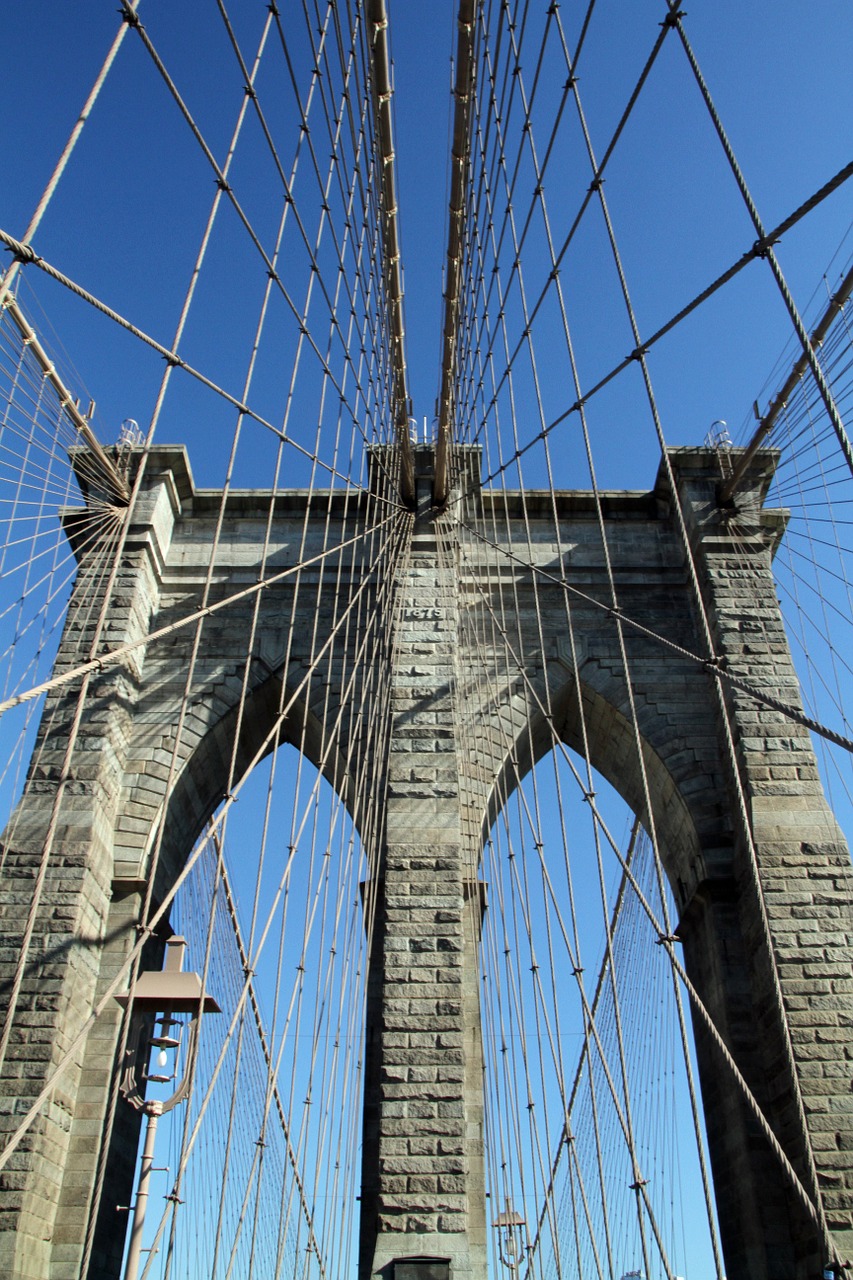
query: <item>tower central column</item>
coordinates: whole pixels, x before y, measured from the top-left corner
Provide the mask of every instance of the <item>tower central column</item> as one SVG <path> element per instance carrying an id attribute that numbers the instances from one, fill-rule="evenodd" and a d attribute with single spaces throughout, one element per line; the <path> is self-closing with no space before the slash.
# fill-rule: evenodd
<path id="1" fill-rule="evenodd" d="M 360 1280 L 451 1276 L 453 1280 L 486 1280 L 486 1257 L 483 1146 L 483 1073 L 478 988 L 479 892 L 476 881 L 476 853 L 462 839 L 452 676 L 457 623 L 455 577 L 442 571 L 434 524 L 426 511 L 415 521 L 410 560 L 401 572 L 399 621 L 392 682 L 392 730 L 389 756 L 386 837 L 377 885 L 368 995 L 360 1268 Z"/>

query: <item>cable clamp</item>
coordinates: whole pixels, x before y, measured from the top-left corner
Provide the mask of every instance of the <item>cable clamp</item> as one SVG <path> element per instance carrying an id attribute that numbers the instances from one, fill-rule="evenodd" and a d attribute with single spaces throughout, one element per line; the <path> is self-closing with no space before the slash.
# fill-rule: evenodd
<path id="1" fill-rule="evenodd" d="M 678 9 L 674 9 L 669 11 L 664 21 L 659 24 L 664 29 L 676 27 L 680 19 L 685 16 L 686 11 Z"/>
<path id="2" fill-rule="evenodd" d="M 268 3 L 267 8 L 268 12 L 274 17 L 280 17 L 280 11 L 277 4 L 276 5 L 275 0 L 270 0 L 270 3 Z"/>
<path id="3" fill-rule="evenodd" d="M 605 180 L 599 175 L 594 178 L 589 187 L 589 192 L 593 192 L 600 191 Z"/>
<path id="4" fill-rule="evenodd" d="M 643 345 L 641 344 L 634 349 L 630 354 L 629 358 L 639 362 L 645 357 L 649 349 L 647 345 Z"/>
<path id="5" fill-rule="evenodd" d="M 39 260 L 38 256 L 29 244 L 20 243 L 13 247 L 7 246 L 7 250 L 11 252 L 16 261 L 24 265 L 30 263 L 37 263 Z"/>
<path id="6" fill-rule="evenodd" d="M 122 20 L 129 26 L 138 28 L 140 25 L 140 20 L 138 14 L 125 3 L 118 11 Z"/>
<path id="7" fill-rule="evenodd" d="M 629 1189 L 639 1192 L 644 1187 L 649 1184 L 647 1179 L 639 1179 L 629 1185 Z"/>
<path id="8" fill-rule="evenodd" d="M 773 246 L 779 243 L 779 238 L 761 237 L 755 241 L 752 250 L 752 256 L 763 259 L 767 257 Z"/>
<path id="9" fill-rule="evenodd" d="M 661 933 L 655 941 L 657 945 L 668 945 L 678 943 L 681 941 L 680 937 L 676 934 L 665 934 Z"/>
<path id="10" fill-rule="evenodd" d="M 257 93 L 251 84 L 246 84 L 244 87 L 244 91 L 246 95 L 253 100 L 257 100 Z"/>

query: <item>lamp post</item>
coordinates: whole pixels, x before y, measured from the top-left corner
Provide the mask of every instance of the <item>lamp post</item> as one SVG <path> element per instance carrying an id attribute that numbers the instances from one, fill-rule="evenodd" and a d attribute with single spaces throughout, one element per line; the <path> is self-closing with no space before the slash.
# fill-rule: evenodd
<path id="1" fill-rule="evenodd" d="M 173 936 L 167 941 L 165 964 L 163 970 L 142 972 L 129 992 L 115 998 L 123 1006 L 131 1005 L 131 1020 L 119 1091 L 127 1102 L 146 1117 L 146 1129 L 126 1264 L 124 1280 L 137 1280 L 158 1120 L 187 1096 L 190 1083 L 189 1068 L 194 1058 L 200 1023 L 200 1013 L 220 1013 L 219 1004 L 204 992 L 199 974 L 183 971 L 183 958 L 187 944 L 184 938 Z M 172 1093 L 164 1099 L 145 1099 L 146 1084 L 166 1085 L 176 1082 Z M 185 1031 L 188 1035 L 183 1071 L 178 1075 L 177 1057 Z M 140 1038 L 149 1031 L 153 1023 L 156 1033 L 148 1038 L 148 1049 L 140 1059 Z M 159 1072 L 151 1073 L 148 1069 L 152 1049 L 157 1049 Z M 170 1051 L 175 1054 L 172 1074 L 164 1074 L 163 1070 L 168 1064 Z M 190 1015 L 188 1024 L 175 1015 Z"/>
<path id="2" fill-rule="evenodd" d="M 505 1208 L 493 1222 L 493 1226 L 503 1233 L 503 1239 L 499 1233 L 498 1240 L 498 1252 L 501 1263 L 510 1270 L 513 1276 L 517 1276 L 520 1262 L 520 1255 L 524 1245 L 524 1238 L 525 1219 L 512 1208 L 510 1197 L 506 1197 Z M 516 1240 L 515 1229 L 519 1229 L 521 1237 L 521 1248 Z"/>

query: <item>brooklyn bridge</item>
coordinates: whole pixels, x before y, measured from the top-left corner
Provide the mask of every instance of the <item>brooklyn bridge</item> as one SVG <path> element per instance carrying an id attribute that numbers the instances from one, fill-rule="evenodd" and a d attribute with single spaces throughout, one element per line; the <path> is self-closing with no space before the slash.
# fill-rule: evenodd
<path id="1" fill-rule="evenodd" d="M 2 737 L 0 871 L 0 1271 L 11 1280 L 339 1280 L 826 1280 L 853 1276 L 853 873 L 851 866 L 851 440 L 849 128 L 804 127 L 785 55 L 838 123 L 853 105 L 845 47 L 853 22 L 837 5 L 770 35 L 750 18 L 649 3 L 461 0 L 423 7 L 390 0 L 216 0 L 200 7 L 117 0 L 84 7 L 11 5 L 3 96 L 16 113 L 0 199 L 0 625 Z"/>

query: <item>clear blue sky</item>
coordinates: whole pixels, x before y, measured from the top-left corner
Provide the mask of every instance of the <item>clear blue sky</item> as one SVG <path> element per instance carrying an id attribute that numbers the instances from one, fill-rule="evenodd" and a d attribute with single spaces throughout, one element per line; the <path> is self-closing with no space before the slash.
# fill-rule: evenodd
<path id="1" fill-rule="evenodd" d="M 138 42 L 129 40 L 35 245 L 41 253 L 162 339 L 169 337 L 210 183 Z M 846 0 L 812 4 L 719 1 L 690 6 L 686 23 L 766 224 L 773 226 L 847 161 L 853 116 L 853 79 L 849 71 L 853 13 Z M 607 190 L 643 330 L 651 330 L 751 244 L 753 237 L 674 40 L 662 58 L 608 177 Z M 449 0 L 423 4 L 390 0 L 409 368 L 415 413 L 432 418 L 438 380 L 448 168 L 451 53 L 455 45 L 455 5 Z M 0 94 L 4 132 L 0 227 L 20 235 L 118 22 L 113 3 L 5 0 L 2 23 L 5 68 Z M 676 442 L 700 439 L 713 418 L 725 417 L 734 428 L 744 420 L 787 336 L 787 321 L 767 272 L 754 265 L 707 312 L 658 350 L 652 360 L 669 438 Z M 160 364 L 49 283 L 28 273 L 99 411 L 103 435 L 112 439 L 123 417 L 145 420 Z M 209 71 L 224 52 L 216 6 L 166 8 L 156 0 L 143 0 L 140 10 L 207 133 L 221 147 L 239 99 L 239 84 L 229 93 Z M 598 4 L 579 83 L 599 153 L 656 31 L 665 5 Z M 628 348 L 607 278 L 591 253 L 578 267 L 579 292 L 574 321 L 583 377 L 590 383 Z M 786 237 L 779 254 L 799 301 L 805 304 L 850 221 L 853 204 L 846 188 Z M 245 363 L 223 322 L 215 331 L 211 316 L 236 317 L 241 282 L 239 258 L 234 278 L 214 280 L 204 300 L 207 327 L 193 355 L 233 388 Z M 611 449 L 613 482 L 639 487 L 652 481 L 653 443 L 644 436 L 635 450 Z M 553 196 L 550 215 L 558 227 L 589 178 L 563 165 L 567 197 Z M 158 433 L 194 440 L 190 401 Z M 248 36 L 263 5 L 232 5 Z M 602 413 L 623 421 L 630 402 L 617 396 L 602 401 Z M 561 9 L 569 31 L 578 26 L 573 5 Z M 526 267 L 532 292 L 539 282 L 534 260 Z M 196 469 L 206 467 L 194 448 Z"/>

